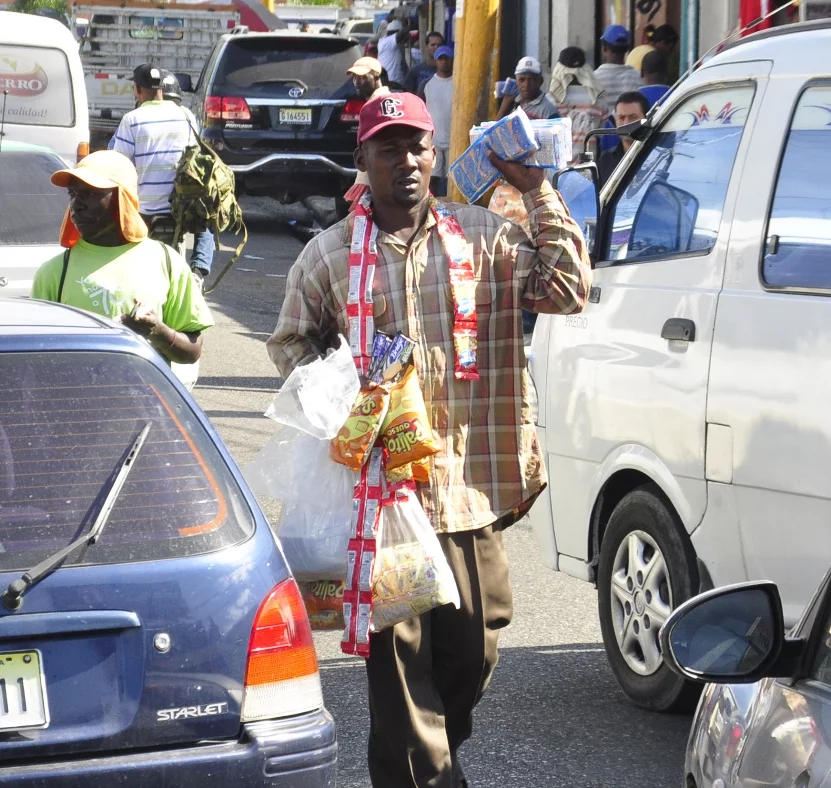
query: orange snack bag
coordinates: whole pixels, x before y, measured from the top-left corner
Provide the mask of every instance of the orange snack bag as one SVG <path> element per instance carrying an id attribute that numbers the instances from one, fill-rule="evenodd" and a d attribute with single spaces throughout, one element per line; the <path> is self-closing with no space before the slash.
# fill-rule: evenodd
<path id="1" fill-rule="evenodd" d="M 343 598 L 345 587 L 345 581 L 332 580 L 334 581 L 323 580 L 311 582 L 298 582 L 312 630 L 342 630 L 344 626 L 343 613 Z"/>
<path id="2" fill-rule="evenodd" d="M 387 469 L 389 470 L 422 460 L 438 452 L 440 445 L 433 432 L 426 410 L 415 369 L 411 367 L 405 374 L 403 379 L 392 387 L 390 394 L 390 405 L 381 430 L 383 444 L 388 454 Z"/>
<path id="3" fill-rule="evenodd" d="M 331 459 L 346 466 L 355 471 L 360 471 L 377 439 L 390 403 L 390 394 L 383 386 L 377 386 L 370 389 L 362 389 L 359 393 L 344 425 L 330 444 L 330 455 Z"/>

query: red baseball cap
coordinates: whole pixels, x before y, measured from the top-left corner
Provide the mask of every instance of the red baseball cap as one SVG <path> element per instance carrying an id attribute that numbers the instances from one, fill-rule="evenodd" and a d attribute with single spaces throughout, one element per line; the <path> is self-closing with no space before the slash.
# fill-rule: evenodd
<path id="1" fill-rule="evenodd" d="M 434 124 L 425 103 L 414 94 L 403 92 L 381 96 L 366 103 L 360 111 L 359 120 L 358 142 L 362 143 L 386 128 L 392 126 L 405 126 L 430 132 L 434 132 Z"/>

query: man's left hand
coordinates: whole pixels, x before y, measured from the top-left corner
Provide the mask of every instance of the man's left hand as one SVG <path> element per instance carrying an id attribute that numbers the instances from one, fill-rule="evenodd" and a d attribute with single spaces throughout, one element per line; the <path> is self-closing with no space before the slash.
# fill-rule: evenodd
<path id="1" fill-rule="evenodd" d="M 533 191 L 541 186 L 545 179 L 543 168 L 528 167 L 519 162 L 508 162 L 501 159 L 490 149 L 487 153 L 489 160 L 500 173 L 506 182 L 523 194 Z"/>

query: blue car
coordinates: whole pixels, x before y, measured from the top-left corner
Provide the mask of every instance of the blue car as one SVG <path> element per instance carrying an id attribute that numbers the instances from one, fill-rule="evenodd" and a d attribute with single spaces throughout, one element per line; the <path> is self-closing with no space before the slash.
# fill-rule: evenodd
<path id="1" fill-rule="evenodd" d="M 337 749 L 333 719 L 324 708 L 314 644 L 302 600 L 271 529 L 219 436 L 158 355 L 144 340 L 109 321 L 69 307 L 34 301 L 0 298 L 0 785 L 31 788 L 170 787 L 322 788 L 335 785 Z"/>

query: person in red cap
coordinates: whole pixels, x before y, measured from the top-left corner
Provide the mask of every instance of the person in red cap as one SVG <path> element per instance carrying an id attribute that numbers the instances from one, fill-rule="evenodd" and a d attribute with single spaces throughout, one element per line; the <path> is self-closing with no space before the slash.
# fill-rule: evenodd
<path id="1" fill-rule="evenodd" d="M 454 788 L 467 785 L 459 761 L 459 748 L 471 735 L 473 710 L 487 687 L 496 664 L 498 632 L 512 620 L 512 600 L 502 531 L 523 516 L 548 482 L 532 419 L 520 309 L 563 314 L 580 312 L 586 301 L 592 273 L 582 233 L 541 171 L 491 157 L 491 162 L 522 195 L 530 218 L 531 240 L 518 226 L 478 206 L 437 202 L 428 191 L 435 158 L 432 120 L 421 98 L 403 93 L 373 99 L 361 111 L 355 165 L 368 176 L 370 188 L 353 213 L 309 242 L 291 269 L 279 320 L 266 348 L 283 376 L 339 345 L 338 334 L 349 337 L 359 369 L 365 360 L 362 340 L 374 329 L 392 336 L 401 331 L 415 342 L 413 360 L 434 434 L 441 447 L 426 469 L 426 481 L 416 483 L 417 495 L 436 532 L 461 594 L 460 608 L 446 605 L 370 635 L 367 669 L 371 725 L 368 754 L 370 781 L 377 788 Z M 351 644 L 351 627 L 345 634 L 347 647 Z"/>

